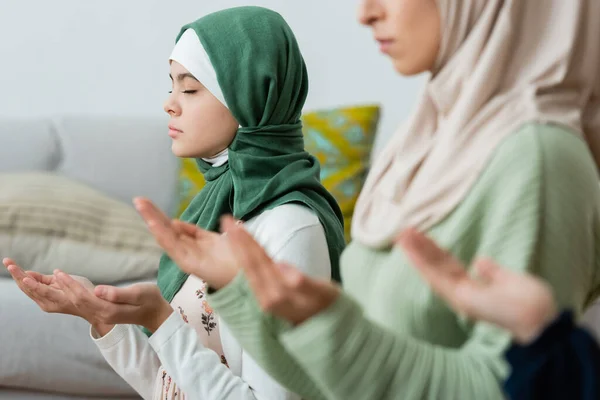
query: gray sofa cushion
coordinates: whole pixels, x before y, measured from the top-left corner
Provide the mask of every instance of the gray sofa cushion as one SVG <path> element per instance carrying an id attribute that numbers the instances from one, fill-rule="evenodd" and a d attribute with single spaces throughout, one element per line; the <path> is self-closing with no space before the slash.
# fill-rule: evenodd
<path id="1" fill-rule="evenodd" d="M 61 314 L 48 314 L 41 311 L 37 305 L 19 290 L 15 282 L 10 279 L 0 277 L 0 320 L 2 324 L 0 331 L 0 388 L 26 389 L 83 396 L 89 398 L 100 395 L 106 397 L 113 396 L 119 399 L 135 396 L 136 392 L 121 378 L 108 365 L 95 345 L 89 335 L 89 324 L 80 318 Z"/>
<path id="2" fill-rule="evenodd" d="M 162 209 L 173 214 L 177 206 L 177 185 L 179 161 L 171 152 L 166 119 L 142 117 L 74 116 L 64 116 L 52 119 L 4 119 L 0 125 L 0 172 L 27 171 L 53 171 L 87 184 L 117 199 L 128 202 L 135 196 L 144 196 L 150 198 Z"/>

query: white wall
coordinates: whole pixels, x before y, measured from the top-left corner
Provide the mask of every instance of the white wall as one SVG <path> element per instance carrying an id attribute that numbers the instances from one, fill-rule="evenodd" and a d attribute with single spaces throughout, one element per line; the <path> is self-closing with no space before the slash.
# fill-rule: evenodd
<path id="1" fill-rule="evenodd" d="M 162 101 L 170 87 L 167 59 L 180 26 L 216 9 L 249 4 L 266 6 L 280 12 L 287 20 L 295 31 L 308 66 L 311 85 L 307 109 L 368 102 L 380 102 L 384 107 L 384 117 L 380 128 L 381 136 L 388 136 L 409 110 L 420 84 L 419 79 L 402 79 L 393 72 L 390 62 L 379 53 L 369 31 L 358 24 L 355 17 L 358 0 L 260 0 L 254 1 L 226 0 L 0 0 L 0 116 L 34 116 L 61 113 L 130 114 L 145 114 L 162 113 Z"/>

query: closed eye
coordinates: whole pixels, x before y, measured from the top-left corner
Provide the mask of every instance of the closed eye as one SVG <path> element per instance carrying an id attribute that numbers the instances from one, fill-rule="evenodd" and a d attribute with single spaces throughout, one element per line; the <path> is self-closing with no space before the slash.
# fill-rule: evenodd
<path id="1" fill-rule="evenodd" d="M 184 90 L 186 91 L 182 91 L 182 93 L 187 94 L 193 94 L 197 92 L 197 90 Z M 172 94 L 173 92 L 173 90 L 168 91 L 169 94 Z"/>

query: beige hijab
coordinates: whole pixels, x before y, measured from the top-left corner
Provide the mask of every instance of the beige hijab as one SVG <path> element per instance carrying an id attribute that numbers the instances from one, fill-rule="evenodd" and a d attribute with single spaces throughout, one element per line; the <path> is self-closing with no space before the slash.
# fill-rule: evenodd
<path id="1" fill-rule="evenodd" d="M 462 201 L 486 166 L 500 142 L 527 122 L 554 123 L 567 127 L 586 139 L 598 165 L 600 161 L 600 122 L 598 97 L 600 93 L 600 0 L 437 0 L 442 19 L 442 42 L 436 68 L 427 84 L 414 114 L 392 139 L 375 162 L 356 205 L 352 231 L 354 238 L 368 246 L 386 247 L 400 231 L 410 226 L 426 230 L 444 218 Z"/>

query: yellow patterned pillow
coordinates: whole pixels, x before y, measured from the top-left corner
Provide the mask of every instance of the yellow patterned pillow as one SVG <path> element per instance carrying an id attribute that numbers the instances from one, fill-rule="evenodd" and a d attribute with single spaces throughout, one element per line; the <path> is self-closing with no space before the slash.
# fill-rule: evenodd
<path id="1" fill-rule="evenodd" d="M 199 170 L 195 160 L 191 158 L 183 158 L 181 161 L 181 166 L 178 183 L 179 207 L 178 205 L 177 216 L 180 216 L 187 207 L 197 193 L 202 189 L 205 184 L 203 176 Z"/>
<path id="2" fill-rule="evenodd" d="M 350 240 L 350 226 L 355 203 L 367 173 L 370 155 L 380 116 L 380 107 L 373 105 L 338 108 L 305 113 L 302 118 L 306 150 L 318 158 L 321 164 L 321 178 L 324 185 L 332 194 L 340 205 L 344 217 L 346 240 Z M 195 195 L 203 187 L 205 182 L 193 159 L 182 159 L 182 165 L 179 181 L 179 201 L 178 216 L 182 213 Z"/>
<path id="3" fill-rule="evenodd" d="M 380 106 L 358 106 L 315 111 L 303 115 L 303 130 L 305 138 L 305 147 L 307 151 L 317 157 L 321 164 L 321 179 L 323 184 L 336 199 L 342 211 L 344 218 L 346 240 L 350 241 L 350 227 L 355 204 L 368 170 L 371 151 L 376 133 L 380 115 Z"/>

